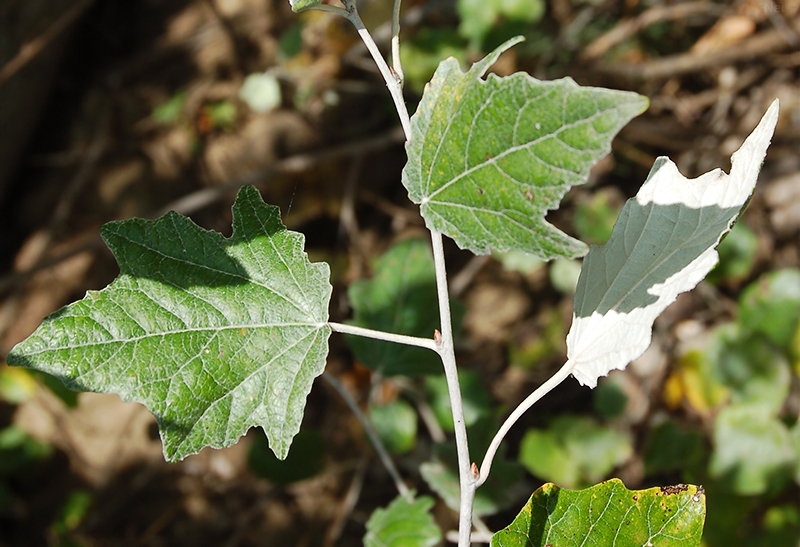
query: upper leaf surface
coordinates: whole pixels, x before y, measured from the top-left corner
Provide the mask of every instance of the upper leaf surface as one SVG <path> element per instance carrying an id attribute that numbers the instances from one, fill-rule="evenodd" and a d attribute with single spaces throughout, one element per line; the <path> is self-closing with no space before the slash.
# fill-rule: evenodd
<path id="1" fill-rule="evenodd" d="M 495 534 L 491 541 L 491 547 L 569 547 L 579 545 L 622 547 L 658 546 L 663 547 L 692 547 L 700 544 L 705 515 L 705 496 L 702 489 L 689 485 L 635 491 L 627 490 L 619 479 L 613 479 L 581 491 L 564 490 L 549 482 L 536 491 L 511 525 Z"/>
<path id="2" fill-rule="evenodd" d="M 718 255 L 715 249 L 723 235 L 728 232 L 751 195 L 778 117 L 778 104 L 776 100 L 751 135 L 733 156 L 730 176 L 718 169 L 691 180 L 686 179 L 668 158 L 657 159 L 645 183 L 635 197 L 625 204 L 608 243 L 599 247 L 593 247 L 584 260 L 575 296 L 573 322 L 567 338 L 568 356 L 573 365 L 573 374 L 583 384 L 594 388 L 598 377 L 625 366 L 644 352 L 650 344 L 654 319 L 680 294 L 695 287 L 717 263 Z"/>
<path id="3" fill-rule="evenodd" d="M 230 446 L 252 426 L 262 425 L 277 456 L 284 458 L 299 427 L 311 382 L 323 371 L 330 333 L 327 318 L 331 290 L 328 264 L 311 264 L 303 251 L 304 237 L 283 227 L 277 207 L 265 205 L 255 187 L 243 187 L 233 205 L 233 235 L 228 240 L 216 232 L 203 230 L 187 218 L 172 212 L 154 221 L 137 219 L 108 223 L 101 232 L 120 265 L 121 275 L 103 291 L 87 293 L 86 297 L 49 316 L 34 334 L 11 351 L 8 363 L 34 368 L 59 377 L 73 389 L 119 394 L 124 400 L 142 402 L 157 418 L 167 460 L 178 460 L 207 446 Z"/>
<path id="4" fill-rule="evenodd" d="M 430 513 L 434 500 L 426 495 L 410 502 L 401 497 L 396 498 L 388 507 L 376 509 L 369 519 L 366 525 L 367 532 L 363 542 L 365 547 L 432 547 L 441 541 L 441 532 Z"/>
<path id="5" fill-rule="evenodd" d="M 555 209 L 570 186 L 584 183 L 591 166 L 609 151 L 611 141 L 621 127 L 646 108 L 648 99 L 633 93 L 577 86 L 570 78 L 549 82 L 539 81 L 523 73 L 501 78 L 494 75 L 481 79 L 500 54 L 520 39 L 514 39 L 505 43 L 465 73 L 461 71 L 456 60 L 451 57 L 441 63 L 428 87 L 412 120 L 412 137 L 407 146 L 408 161 L 403 172 L 403 182 L 412 201 L 419 204 L 428 227 L 452 237 L 461 247 L 479 254 L 516 249 L 548 259 L 558 256 L 574 257 L 585 254 L 586 246 L 547 223 L 544 218 L 548 210 Z"/>

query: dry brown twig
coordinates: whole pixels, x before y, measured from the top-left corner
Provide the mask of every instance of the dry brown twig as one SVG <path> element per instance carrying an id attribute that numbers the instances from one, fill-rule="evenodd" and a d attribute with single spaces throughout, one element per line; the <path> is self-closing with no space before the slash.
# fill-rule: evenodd
<path id="1" fill-rule="evenodd" d="M 705 54 L 687 53 L 663 57 L 639 64 L 597 62 L 596 69 L 610 75 L 645 81 L 666 78 L 733 64 L 758 58 L 791 47 L 786 37 L 786 28 L 772 28 L 761 32 L 736 45 Z M 800 32 L 800 17 L 796 17 L 791 22 L 790 28 L 795 32 Z"/>
<path id="2" fill-rule="evenodd" d="M 589 60 L 598 58 L 615 46 L 632 36 L 653 25 L 661 22 L 678 20 L 697 15 L 717 16 L 724 12 L 726 7 L 702 0 L 674 5 L 657 5 L 645 11 L 636 17 L 623 20 L 590 43 L 581 54 L 582 60 Z"/>
<path id="3" fill-rule="evenodd" d="M 49 26 L 47 30 L 35 38 L 22 45 L 16 55 L 0 69 L 0 88 L 15 74 L 25 66 L 48 46 L 51 42 L 76 21 L 83 12 L 92 4 L 94 0 L 78 0 L 65 12 Z"/>
<path id="4" fill-rule="evenodd" d="M 169 211 L 175 211 L 184 215 L 188 215 L 225 197 L 247 184 L 263 184 L 271 178 L 279 174 L 300 173 L 324 161 L 376 151 L 403 142 L 403 135 L 400 128 L 395 128 L 377 136 L 373 136 L 314 152 L 298 154 L 282 160 L 271 166 L 257 171 L 228 184 L 196 191 L 174 201 L 150 215 L 153 219 Z M 0 278 L 0 294 L 16 289 L 25 284 L 35 273 L 54 266 L 75 255 L 88 250 L 96 251 L 103 248 L 102 241 L 98 235 L 85 239 L 55 256 L 42 255 L 29 267 L 21 271 L 12 272 Z"/>

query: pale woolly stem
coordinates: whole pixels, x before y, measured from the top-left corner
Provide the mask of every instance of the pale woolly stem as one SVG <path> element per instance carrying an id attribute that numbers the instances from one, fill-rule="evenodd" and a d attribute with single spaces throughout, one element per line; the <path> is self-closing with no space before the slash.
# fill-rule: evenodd
<path id="1" fill-rule="evenodd" d="M 328 323 L 333 331 L 345 334 L 349 334 L 406 345 L 421 347 L 439 353 L 440 349 L 434 340 L 374 330 L 367 328 L 332 322 Z"/>
<path id="2" fill-rule="evenodd" d="M 400 56 L 400 45 L 399 41 L 400 25 L 400 14 L 401 0 L 394 0 L 392 23 L 392 36 L 391 43 L 392 65 L 395 72 L 400 82 L 401 90 L 404 80 L 404 74 L 402 68 Z"/>
<path id="3" fill-rule="evenodd" d="M 344 0 L 343 3 L 346 9 L 346 18 L 355 26 L 358 33 L 374 60 L 386 84 L 394 103 L 407 141 L 411 140 L 411 127 L 409 114 L 402 93 L 402 82 L 401 78 L 386 62 L 371 35 L 364 25 L 359 16 L 355 6 L 354 0 Z"/>
<path id="4" fill-rule="evenodd" d="M 443 363 L 452 411 L 458 460 L 460 492 L 459 531 L 459 547 L 469 547 L 472 525 L 472 515 L 474 499 L 477 482 L 471 468 L 466 427 L 463 410 L 463 406 L 454 351 L 453 337 L 448 289 L 443 247 L 443 238 L 440 232 L 431 229 L 431 234 L 440 314 L 441 334 L 438 338 L 439 352 Z"/>
<path id="5" fill-rule="evenodd" d="M 511 428 L 528 409 L 545 395 L 551 391 L 567 378 L 574 368 L 574 364 L 568 360 L 555 374 L 532 393 L 515 408 L 502 425 L 494 437 L 485 455 L 481 466 L 477 485 L 479 486 L 485 482 L 490 472 L 492 463 L 499 447 L 507 433 Z"/>

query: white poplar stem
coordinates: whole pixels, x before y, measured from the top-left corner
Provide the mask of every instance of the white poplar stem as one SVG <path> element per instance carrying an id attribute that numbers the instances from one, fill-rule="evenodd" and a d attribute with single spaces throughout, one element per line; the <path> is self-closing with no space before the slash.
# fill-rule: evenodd
<path id="1" fill-rule="evenodd" d="M 354 0 L 343 0 L 347 15 L 346 16 L 356 28 L 359 35 L 366 46 L 386 83 L 388 89 L 393 100 L 407 141 L 411 140 L 411 127 L 409 114 L 403 97 L 401 76 L 396 73 L 386 62 L 371 35 L 364 25 L 359 16 L 355 6 Z M 397 61 L 399 64 L 399 57 Z"/>
<path id="2" fill-rule="evenodd" d="M 404 74 L 402 68 L 400 56 L 400 45 L 399 41 L 400 23 L 400 14 L 401 0 L 394 0 L 392 23 L 392 36 L 391 43 L 392 65 L 397 76 L 400 82 L 401 90 L 404 80 Z"/>
<path id="3" fill-rule="evenodd" d="M 477 486 L 482 485 L 488 478 L 493 460 L 500 445 L 506 435 L 511 428 L 528 409 L 545 395 L 560 384 L 563 380 L 567 378 L 575 366 L 568 360 L 555 374 L 532 393 L 515 408 L 502 425 L 494 437 L 484 457 L 480 470 Z"/>
<path id="4" fill-rule="evenodd" d="M 460 493 L 459 530 L 459 547 L 469 547 L 472 527 L 472 516 L 475 491 L 477 487 L 477 477 L 473 475 L 469 453 L 466 426 L 464 418 L 463 407 L 454 351 L 452 326 L 442 236 L 440 232 L 431 229 L 431 234 L 439 304 L 441 332 L 438 338 L 439 353 L 443 363 L 448 389 L 453 419 L 458 460 Z"/>
<path id="5" fill-rule="evenodd" d="M 313 7 L 313 9 L 337 14 L 349 19 L 349 15 L 348 11 L 339 7 L 327 4 L 318 4 Z"/>
<path id="6" fill-rule="evenodd" d="M 425 348 L 439 353 L 440 349 L 434 340 L 374 330 L 367 328 L 333 322 L 327 323 L 333 331 L 346 334 L 350 334 L 375 339 L 402 344 Z"/>

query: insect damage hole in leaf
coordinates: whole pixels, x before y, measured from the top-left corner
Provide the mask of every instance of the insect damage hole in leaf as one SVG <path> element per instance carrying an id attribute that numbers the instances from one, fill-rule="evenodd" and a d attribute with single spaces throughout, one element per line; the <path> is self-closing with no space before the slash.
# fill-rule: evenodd
<path id="1" fill-rule="evenodd" d="M 680 294 L 695 287 L 718 262 L 717 246 L 722 236 L 728 232 L 752 194 L 777 121 L 779 107 L 776 99 L 760 122 L 738 151 L 733 154 L 730 176 L 718 169 L 691 180 L 685 178 L 667 157 L 658 158 L 637 196 L 626 203 L 607 243 L 599 247 L 593 247 L 584 259 L 575 297 L 573 323 L 567 338 L 568 356 L 573 375 L 584 385 L 595 387 L 598 378 L 615 369 L 621 369 L 644 352 L 650 344 L 654 319 Z"/>
<path id="2" fill-rule="evenodd" d="M 332 289 L 328 264 L 310 264 L 303 249 L 304 235 L 287 230 L 280 221 L 278 208 L 264 203 L 255 187 L 242 187 L 233 206 L 233 234 L 228 240 L 216 232 L 204 230 L 175 212 L 154 221 L 137 219 L 108 223 L 101 232 L 120 265 L 120 276 L 102 291 L 95 292 L 47 317 L 35 333 L 11 351 L 7 362 L 53 374 L 72 389 L 119 394 L 123 400 L 141 402 L 156 416 L 167 461 L 179 460 L 207 446 L 218 448 L 233 445 L 250 427 L 262 426 L 277 457 L 285 458 L 294 435 L 298 432 L 306 398 L 314 379 L 323 371 L 328 350 L 328 307 Z"/>
<path id="3" fill-rule="evenodd" d="M 428 227 L 452 237 L 459 246 L 479 254 L 516 249 L 547 259 L 562 256 L 571 258 L 586 254 L 585 244 L 565 234 L 545 221 L 547 211 L 557 208 L 561 199 L 571 186 L 585 183 L 591 166 L 610 151 L 611 140 L 622 127 L 647 107 L 648 99 L 634 93 L 578 86 L 573 80 L 539 81 L 522 72 L 502 78 L 492 74 L 481 79 L 502 53 L 521 39 L 516 38 L 508 41 L 463 73 L 454 57 L 442 62 L 424 93 L 418 109 L 412 119 L 412 137 L 406 148 L 409 159 L 403 171 L 403 182 L 412 201 L 418 204 Z"/>

